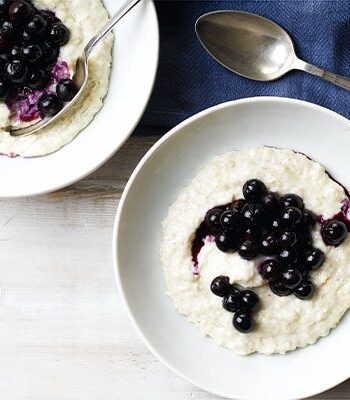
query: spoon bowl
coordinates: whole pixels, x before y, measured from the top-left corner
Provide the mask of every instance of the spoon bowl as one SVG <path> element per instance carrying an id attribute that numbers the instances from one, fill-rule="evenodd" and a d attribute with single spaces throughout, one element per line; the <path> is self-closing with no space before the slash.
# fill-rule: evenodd
<path id="1" fill-rule="evenodd" d="M 196 32 L 202 44 L 209 53 L 219 62 L 232 71 L 242 76 L 260 81 L 270 81 L 278 78 L 292 69 L 296 57 L 292 40 L 286 32 L 279 26 L 273 22 L 260 16 L 248 13 L 235 11 L 220 11 L 203 15 L 196 21 Z"/>
<path id="2" fill-rule="evenodd" d="M 221 64 L 230 70 L 244 77 L 259 81 L 270 81 L 278 79 L 294 68 L 310 73 L 350 91 L 350 80 L 346 78 L 321 69 L 299 59 L 296 55 L 292 39 L 284 29 L 272 21 L 255 14 L 238 11 L 218 11 L 202 15 L 197 21 L 195 27 L 198 38 L 209 54 Z"/>

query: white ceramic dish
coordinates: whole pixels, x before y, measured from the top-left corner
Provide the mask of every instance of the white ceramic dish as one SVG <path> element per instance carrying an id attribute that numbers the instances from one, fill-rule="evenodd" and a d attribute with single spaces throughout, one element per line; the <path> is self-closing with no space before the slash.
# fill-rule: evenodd
<path id="1" fill-rule="evenodd" d="M 350 188 L 350 170 L 348 162 L 350 143 L 350 122 L 337 114 L 321 107 L 301 101 L 281 98 L 252 98 L 222 104 L 202 112 L 181 123 L 160 140 L 143 158 L 130 179 L 119 206 L 114 233 L 114 257 L 118 287 L 137 330 L 151 351 L 171 369 L 198 386 L 210 392 L 233 399 L 280 400 L 304 398 L 325 391 L 350 377 L 350 347 L 348 343 L 350 319 L 346 316 L 337 328 L 327 337 L 320 340 L 314 345 L 283 355 L 266 356 L 256 355 L 241 357 L 216 345 L 211 339 L 201 336 L 197 328 L 175 310 L 171 301 L 166 294 L 159 254 L 161 235 L 161 222 L 180 191 L 213 156 L 230 150 L 265 145 L 289 148 L 303 152 L 324 165 L 335 178 Z"/>
<path id="2" fill-rule="evenodd" d="M 47 156 L 28 159 L 21 158 L 11 159 L 4 156 L 0 157 L 0 169 L 1 173 L 0 198 L 30 196 L 54 191 L 69 185 L 81 179 L 94 171 L 115 153 L 130 135 L 141 117 L 149 98 L 153 85 L 158 61 L 159 39 L 157 18 L 153 1 L 144 0 L 133 9 L 117 26 L 114 30 L 116 37 L 113 53 L 113 62 L 110 88 L 103 107 L 89 126 L 84 130 L 69 144 L 57 152 Z M 123 1 L 105 0 L 105 4 L 110 13 L 114 13 Z"/>

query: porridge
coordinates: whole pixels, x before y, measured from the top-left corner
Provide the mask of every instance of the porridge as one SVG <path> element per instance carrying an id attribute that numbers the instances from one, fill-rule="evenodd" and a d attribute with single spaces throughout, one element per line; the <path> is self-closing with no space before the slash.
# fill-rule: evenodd
<path id="1" fill-rule="evenodd" d="M 212 159 L 179 195 L 163 223 L 163 238 L 161 254 L 168 294 L 172 299 L 177 310 L 197 326 L 202 334 L 210 336 L 218 343 L 242 355 L 257 352 L 267 354 L 282 353 L 311 344 L 335 327 L 350 305 L 350 241 L 347 237 L 348 224 L 347 217 L 349 199 L 343 187 L 330 178 L 323 166 L 294 151 L 264 147 L 227 153 Z"/>

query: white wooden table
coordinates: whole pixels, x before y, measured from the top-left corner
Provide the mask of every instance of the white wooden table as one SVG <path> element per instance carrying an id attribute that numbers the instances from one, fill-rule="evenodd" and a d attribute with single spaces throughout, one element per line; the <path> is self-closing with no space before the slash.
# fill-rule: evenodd
<path id="1" fill-rule="evenodd" d="M 68 188 L 46 196 L 16 200 L 2 200 L 0 216 L 0 282 L 1 289 L 0 306 L 0 400 L 207 400 L 215 398 L 193 386 L 169 371 L 148 351 L 134 331 L 122 306 L 115 286 L 111 248 L 113 223 L 119 199 L 129 176 L 144 153 L 156 141 L 156 137 L 141 138 L 137 137 L 130 139 L 113 159 L 91 176 Z M 340 386 L 315 398 L 320 399 L 350 399 L 350 380 Z"/>

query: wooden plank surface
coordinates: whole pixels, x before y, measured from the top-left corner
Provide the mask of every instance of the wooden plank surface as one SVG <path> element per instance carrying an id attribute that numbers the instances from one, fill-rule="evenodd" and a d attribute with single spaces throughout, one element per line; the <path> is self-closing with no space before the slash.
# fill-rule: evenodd
<path id="1" fill-rule="evenodd" d="M 2 200 L 0 219 L 0 288 L 0 400 L 164 400 L 213 400 L 213 396 L 193 386 L 169 371 L 147 350 L 134 331 L 122 306 L 115 285 L 112 261 L 111 242 L 114 219 L 120 197 L 130 174 L 142 156 L 156 141 L 156 137 L 134 137 L 129 140 L 115 157 L 91 176 L 61 191 L 45 196 L 15 200 Z M 350 399 L 350 380 L 334 389 L 314 399 Z"/>

